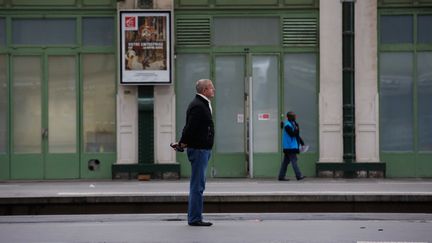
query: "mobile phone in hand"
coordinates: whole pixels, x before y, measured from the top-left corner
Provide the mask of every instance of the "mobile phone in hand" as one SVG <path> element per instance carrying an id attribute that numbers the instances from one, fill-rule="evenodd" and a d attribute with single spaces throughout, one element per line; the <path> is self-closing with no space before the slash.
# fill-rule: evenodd
<path id="1" fill-rule="evenodd" d="M 176 143 L 170 143 L 170 147 L 171 147 L 178 152 L 184 152 L 184 148 L 181 147 L 180 144 Z"/>

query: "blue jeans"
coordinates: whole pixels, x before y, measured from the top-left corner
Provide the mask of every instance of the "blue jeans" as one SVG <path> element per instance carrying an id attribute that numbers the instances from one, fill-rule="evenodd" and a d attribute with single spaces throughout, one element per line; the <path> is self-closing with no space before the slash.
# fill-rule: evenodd
<path id="1" fill-rule="evenodd" d="M 188 148 L 187 151 L 188 158 L 191 164 L 190 190 L 189 194 L 188 213 L 188 223 L 194 223 L 192 222 L 202 221 L 203 203 L 203 193 L 205 189 L 206 177 L 206 171 L 207 167 L 211 154 L 211 150 L 203 149 L 198 149 Z"/>
<path id="2" fill-rule="evenodd" d="M 291 161 L 296 178 L 298 179 L 302 177 L 302 175 L 298 166 L 297 161 L 297 155 L 294 153 L 290 153 L 284 152 L 284 158 L 281 165 L 279 173 L 278 179 L 282 179 L 285 177 L 288 165 Z"/>

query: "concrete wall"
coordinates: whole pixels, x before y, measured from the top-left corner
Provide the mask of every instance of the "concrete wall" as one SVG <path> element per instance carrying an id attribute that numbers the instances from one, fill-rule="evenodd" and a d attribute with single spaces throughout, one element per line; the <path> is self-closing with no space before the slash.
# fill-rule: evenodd
<path id="1" fill-rule="evenodd" d="M 120 85 L 120 75 L 118 78 L 117 103 L 117 164 L 125 164 L 138 163 L 138 105 L 137 100 L 138 94 L 136 86 L 130 86 Z M 135 6 L 135 0 L 127 0 L 118 3 L 118 9 L 133 9 Z M 120 63 L 118 63 L 117 67 L 120 67 Z"/>
<path id="2" fill-rule="evenodd" d="M 175 135 L 175 101 L 174 86 L 172 85 L 170 86 L 155 86 L 154 94 L 155 100 L 154 120 L 155 128 L 155 163 L 171 163 L 176 162 L 175 152 L 168 145 L 176 140 Z"/>
<path id="3" fill-rule="evenodd" d="M 154 8 L 157 9 L 165 9 L 165 10 L 169 9 L 173 9 L 174 7 L 174 5 L 173 0 L 154 0 Z"/>
<path id="4" fill-rule="evenodd" d="M 118 85 L 117 104 L 117 163 L 125 164 L 138 163 L 138 118 L 137 95 L 137 86 L 131 85 Z M 162 85 L 154 87 L 154 129 L 155 163 L 171 163 L 176 162 L 175 152 L 169 147 L 169 143 L 175 141 L 175 104 L 174 85 Z M 173 9 L 173 0 L 154 0 L 154 9 Z M 138 4 L 136 0 L 126 0 L 118 3 L 118 9 L 136 9 Z"/>
<path id="5" fill-rule="evenodd" d="M 319 162 L 343 162 L 343 156 L 342 95 L 342 4 L 340 0 L 326 0 L 320 2 L 320 76 L 319 107 Z"/>
<path id="6" fill-rule="evenodd" d="M 356 160 L 359 162 L 379 162 L 379 114 L 378 110 L 379 106 L 378 89 L 377 78 L 378 80 L 377 51 L 377 0 L 361 0 L 355 2 L 355 96 L 355 112 L 356 122 L 355 126 L 356 132 Z"/>
<path id="7" fill-rule="evenodd" d="M 167 86 L 155 86 L 154 90 L 155 106 L 154 114 L 155 134 L 154 133 L 155 141 L 155 163 L 172 163 L 176 162 L 175 152 L 169 146 L 170 143 L 175 141 L 175 120 L 175 100 L 174 85 Z M 173 10 L 174 5 L 173 0 L 154 0 L 154 8 L 157 9 Z M 172 69 L 174 74 L 174 66 L 173 64 Z"/>
<path id="8" fill-rule="evenodd" d="M 137 86 L 128 86 L 118 85 L 117 100 L 117 163 L 121 164 L 125 164 L 138 163 L 138 119 Z"/>

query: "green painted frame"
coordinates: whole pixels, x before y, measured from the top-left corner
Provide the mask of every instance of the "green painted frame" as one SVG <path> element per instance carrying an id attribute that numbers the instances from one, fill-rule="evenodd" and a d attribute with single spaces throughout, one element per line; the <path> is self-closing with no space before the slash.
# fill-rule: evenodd
<path id="1" fill-rule="evenodd" d="M 430 8 L 421 7 L 417 4 L 417 8 L 390 8 L 398 6 L 389 4 L 387 8 L 380 8 L 378 12 L 378 51 L 377 56 L 378 60 L 381 53 L 396 52 L 409 52 L 413 53 L 413 128 L 414 135 L 413 138 L 413 144 L 414 150 L 410 152 L 398 152 L 380 151 L 381 161 L 386 161 L 386 177 L 432 177 L 432 151 L 419 151 L 418 146 L 418 136 L 419 132 L 418 123 L 418 113 L 417 76 L 417 52 L 422 51 L 432 51 L 432 43 L 428 44 L 417 44 L 417 16 L 420 14 L 432 14 L 432 9 Z M 380 44 L 380 34 L 379 25 L 381 16 L 388 16 L 391 15 L 413 15 L 413 44 Z M 378 74 L 377 91 L 380 92 L 379 87 L 379 71 Z M 382 122 L 380 120 L 380 126 L 383 126 Z M 380 135 L 380 145 L 382 139 Z"/>
<path id="2" fill-rule="evenodd" d="M 10 165 L 9 161 L 10 159 L 10 144 L 6 142 L 6 146 L 5 153 L 0 153 L 0 180 L 9 178 L 10 176 Z M 8 77 L 10 72 L 10 64 L 9 57 L 6 52 L 5 47 L 0 46 L 0 58 L 4 58 L 5 59 L 6 71 L 6 77 Z M 6 83 L 7 87 L 6 89 L 7 91 L 6 100 L 7 104 L 10 104 L 10 86 L 8 81 L 8 79 Z M 10 114 L 9 107 L 6 112 L 7 116 L 6 123 L 6 127 L 9 129 L 10 125 Z M 9 131 L 8 129 L 8 131 L 6 139 L 6 141 L 10 141 Z"/>
<path id="3" fill-rule="evenodd" d="M 55 6 L 50 6 L 50 9 L 45 9 L 46 5 L 43 4 L 39 5 L 33 4 L 30 11 L 26 6 L 17 6 L 12 4 L 13 1 L 6 1 L 0 2 L 5 8 L 0 9 L 0 18 L 5 18 L 6 26 L 6 46 L 0 46 L 0 55 L 5 55 L 7 59 L 8 71 L 9 106 L 8 137 L 8 154 L 0 154 L 0 180 L 7 180 L 15 178 L 12 171 L 14 170 L 27 171 L 16 177 L 18 179 L 104 179 L 111 178 L 111 166 L 116 160 L 116 152 L 94 153 L 85 153 L 83 148 L 82 137 L 83 118 L 82 107 L 82 65 L 81 56 L 87 54 L 93 53 L 106 54 L 112 54 L 116 60 L 118 59 L 117 46 L 117 38 L 114 38 L 114 42 L 113 46 L 107 47 L 89 47 L 83 46 L 81 42 L 82 38 L 82 18 L 87 17 L 112 17 L 114 24 L 117 23 L 116 0 L 86 1 L 91 7 L 82 6 L 83 0 L 77 0 L 75 6 L 69 6 L 65 11 L 64 6 L 66 1 L 59 0 Z M 35 171 L 31 172 L 26 165 L 25 161 L 31 161 L 33 157 L 23 156 L 21 165 L 17 164 L 12 164 L 11 144 L 13 144 L 12 137 L 12 129 L 13 119 L 11 115 L 13 110 L 12 99 L 12 89 L 11 84 L 12 76 L 10 63 L 12 55 L 39 55 L 42 59 L 42 80 L 46 80 L 47 72 L 47 57 L 53 55 L 72 55 L 76 56 L 77 69 L 77 89 L 76 93 L 77 101 L 77 151 L 76 156 L 72 159 L 76 165 L 75 169 L 71 168 L 60 154 L 52 156 L 53 161 L 48 163 L 44 158 L 38 162 L 40 168 Z M 37 17 L 51 18 L 64 17 L 77 19 L 76 26 L 77 36 L 76 45 L 56 46 L 28 46 L 24 45 L 20 46 L 12 45 L 11 28 L 12 18 L 39 18 Z M 45 114 L 42 123 L 47 125 L 47 87 L 42 90 L 43 109 Z M 88 160 L 98 158 L 102 162 L 98 170 L 88 170 Z M 115 75 L 115 80 L 117 80 L 117 69 Z M 44 156 L 47 154 L 47 150 L 43 152 Z M 58 9 L 64 10 L 60 14 Z M 117 81 L 115 85 L 117 93 Z"/>
<path id="4" fill-rule="evenodd" d="M 215 141 L 215 145 L 212 152 L 212 157 L 209 163 L 210 172 L 212 177 L 247 177 L 247 172 L 246 157 L 245 153 L 217 153 L 217 145 Z M 250 67 L 251 63 L 247 53 L 241 52 L 231 52 L 221 53 L 213 52 L 211 55 L 211 62 L 212 64 L 211 69 L 212 73 L 211 78 L 214 82 L 215 87 L 218 87 L 215 69 L 216 65 L 215 63 L 216 57 L 221 56 L 235 56 L 243 58 L 245 67 L 243 71 L 243 76 L 245 77 L 251 74 Z M 214 115 L 213 117 L 216 125 L 217 117 L 217 111 L 218 107 L 214 107 Z M 217 94 L 213 99 L 213 104 L 216 104 Z M 239 162 L 238 164 L 238 160 L 243 160 L 245 163 Z M 243 114 L 247 113 L 243 109 Z M 244 126 L 243 128 L 244 132 L 246 132 Z M 246 121 L 243 125 L 246 126 Z"/>

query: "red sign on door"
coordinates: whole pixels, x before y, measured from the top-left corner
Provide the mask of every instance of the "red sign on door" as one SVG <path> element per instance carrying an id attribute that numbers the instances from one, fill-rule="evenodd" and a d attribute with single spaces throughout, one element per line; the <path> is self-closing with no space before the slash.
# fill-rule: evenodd
<path id="1" fill-rule="evenodd" d="M 270 120 L 270 114 L 268 113 L 262 113 L 258 115 L 258 120 Z"/>

